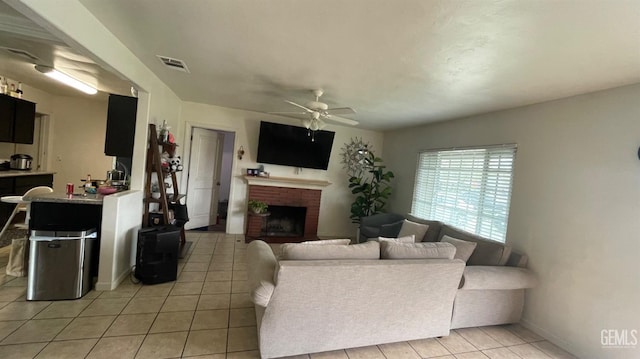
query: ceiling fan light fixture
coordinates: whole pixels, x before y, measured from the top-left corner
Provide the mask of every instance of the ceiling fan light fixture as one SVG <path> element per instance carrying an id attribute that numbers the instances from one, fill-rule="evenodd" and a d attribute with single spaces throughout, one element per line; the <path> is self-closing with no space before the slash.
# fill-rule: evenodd
<path id="1" fill-rule="evenodd" d="M 54 79 L 66 85 L 74 88 L 87 94 L 94 95 L 98 92 L 96 88 L 85 83 L 57 70 L 52 67 L 40 65 L 35 65 L 35 69 L 49 77 Z"/>

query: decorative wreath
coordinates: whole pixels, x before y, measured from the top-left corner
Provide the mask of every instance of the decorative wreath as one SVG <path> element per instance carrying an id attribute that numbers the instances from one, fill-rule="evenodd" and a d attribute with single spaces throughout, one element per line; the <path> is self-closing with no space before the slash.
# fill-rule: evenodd
<path id="1" fill-rule="evenodd" d="M 366 160 L 373 147 L 368 142 L 364 142 L 361 138 L 351 138 L 350 143 L 345 143 L 341 153 L 343 168 L 347 169 L 347 174 L 351 177 L 359 177 L 368 167 Z"/>

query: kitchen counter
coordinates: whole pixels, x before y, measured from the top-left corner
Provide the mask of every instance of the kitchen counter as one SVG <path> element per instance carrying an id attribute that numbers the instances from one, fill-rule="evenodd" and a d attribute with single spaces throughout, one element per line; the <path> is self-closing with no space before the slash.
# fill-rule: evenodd
<path id="1" fill-rule="evenodd" d="M 55 174 L 55 172 L 51 171 L 35 171 L 31 170 L 27 171 L 23 170 L 2 170 L 4 171 L 0 171 L 0 178 L 9 177 L 16 177 L 27 176 Z"/>
<path id="2" fill-rule="evenodd" d="M 41 202 L 58 203 L 75 204 L 79 204 L 102 205 L 104 196 L 100 194 L 75 194 L 70 196 L 65 193 L 60 193 L 55 192 L 51 193 L 47 193 L 25 196 L 24 199 L 31 202 Z"/>

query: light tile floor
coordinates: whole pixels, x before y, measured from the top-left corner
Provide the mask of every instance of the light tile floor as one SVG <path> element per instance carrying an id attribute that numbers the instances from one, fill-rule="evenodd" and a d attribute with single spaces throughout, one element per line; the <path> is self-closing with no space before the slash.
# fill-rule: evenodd
<path id="1" fill-rule="evenodd" d="M 133 284 L 129 281 L 122 283 L 115 291 L 105 292 L 92 291 L 80 300 L 47 302 L 25 302 L 26 279 L 0 275 L 0 358 L 151 358 L 155 359 L 196 357 L 214 359 L 241 359 L 258 358 L 255 315 L 247 290 L 246 245 L 242 236 L 195 231 L 186 233 L 188 240 L 193 242 L 189 255 L 179 262 L 178 281 L 154 285 Z M 400 359 L 409 358 L 474 359 L 479 358 L 571 358 L 575 357 L 518 324 L 455 330 L 448 337 L 428 339 L 298 356 L 296 358 Z"/>

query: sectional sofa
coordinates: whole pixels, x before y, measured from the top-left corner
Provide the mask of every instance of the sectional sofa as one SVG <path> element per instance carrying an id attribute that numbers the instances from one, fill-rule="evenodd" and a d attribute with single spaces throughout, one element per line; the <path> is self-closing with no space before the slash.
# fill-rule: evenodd
<path id="1" fill-rule="evenodd" d="M 518 322 L 521 316 L 525 289 L 535 285 L 535 276 L 525 268 L 526 257 L 512 252 L 509 247 L 442 224 L 409 216 L 408 220 L 428 224 L 429 228 L 422 239 L 438 242 L 444 235 L 478 243 L 468 262 L 454 258 L 456 248 L 451 243 L 421 243 L 404 247 L 393 242 L 373 241 L 353 245 L 283 244 L 279 259 L 270 246 L 263 241 L 252 241 L 248 247 L 248 278 L 256 314 L 260 354 L 263 359 L 449 335 L 450 329 Z M 416 255 L 414 246 L 421 255 L 427 253 L 427 259 Z"/>

